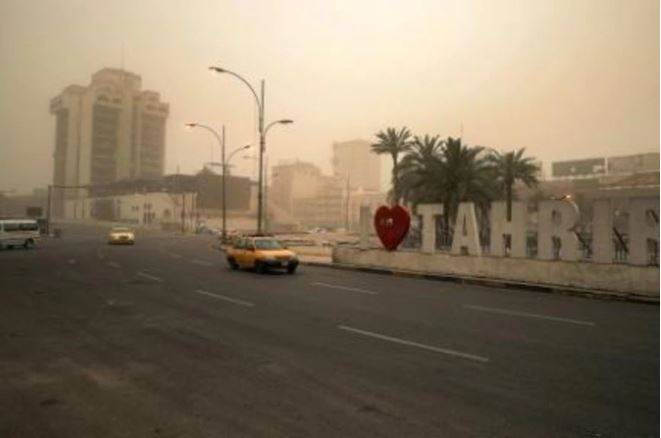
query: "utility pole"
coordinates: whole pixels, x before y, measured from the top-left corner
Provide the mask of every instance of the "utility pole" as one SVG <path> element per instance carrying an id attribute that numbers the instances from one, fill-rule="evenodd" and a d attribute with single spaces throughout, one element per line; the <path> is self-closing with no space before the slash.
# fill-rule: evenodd
<path id="1" fill-rule="evenodd" d="M 264 95 L 265 81 L 261 79 L 261 96 L 259 108 L 259 132 L 260 136 L 259 159 L 258 201 L 257 210 L 257 234 L 262 233 L 263 195 L 263 156 L 265 147 L 264 112 Z"/>
<path id="2" fill-rule="evenodd" d="M 213 134 L 221 148 L 221 162 L 219 163 L 209 162 L 208 165 L 220 165 L 222 170 L 221 181 L 222 186 L 221 191 L 222 201 L 221 199 L 222 215 L 222 241 L 226 240 L 227 235 L 226 224 L 226 193 L 227 195 L 226 186 L 227 180 L 226 176 L 229 168 L 229 163 L 233 156 L 240 151 L 250 148 L 250 145 L 248 145 L 238 148 L 233 151 L 226 158 L 226 142 L 225 125 L 222 125 L 222 133 L 220 134 L 214 129 L 212 127 L 198 123 L 187 123 L 186 126 L 190 128 L 194 128 L 198 127 L 207 130 Z"/>
<path id="3" fill-rule="evenodd" d="M 264 202 L 265 206 L 264 225 L 264 232 L 267 232 L 268 228 L 268 196 L 267 198 L 268 190 L 268 156 L 265 157 L 264 178 Z"/>
<path id="4" fill-rule="evenodd" d="M 185 193 L 186 192 L 182 191 L 182 203 L 181 222 L 181 229 L 182 233 L 185 233 L 185 209 L 186 211 L 185 204 Z"/>
<path id="5" fill-rule="evenodd" d="M 47 205 L 46 208 L 46 235 L 48 236 L 50 235 L 51 227 L 50 223 L 51 221 L 51 209 L 52 189 L 52 185 L 48 185 Z"/>
<path id="6" fill-rule="evenodd" d="M 227 241 L 226 214 L 226 181 L 227 167 L 225 151 L 226 151 L 226 136 L 225 125 L 222 125 L 221 157 L 222 169 L 222 239 L 223 243 Z"/>
<path id="7" fill-rule="evenodd" d="M 350 175 L 347 171 L 346 186 L 346 201 L 345 222 L 345 229 L 347 233 L 349 230 L 349 222 L 350 222 L 349 218 L 350 214 L 349 215 L 350 205 Z"/>
<path id="8" fill-rule="evenodd" d="M 230 74 L 244 83 L 250 90 L 255 98 L 259 114 L 259 135 L 260 139 L 259 152 L 259 163 L 257 211 L 257 233 L 262 233 L 263 209 L 263 185 L 264 171 L 263 167 L 264 163 L 263 156 L 265 149 L 265 138 L 268 131 L 274 124 L 290 124 L 294 122 L 289 119 L 283 119 L 272 122 L 267 125 L 265 123 L 265 82 L 262 78 L 260 85 L 260 94 L 258 95 L 252 85 L 243 77 L 236 73 L 220 67 L 212 66 L 209 69 L 218 73 L 223 73 Z"/>

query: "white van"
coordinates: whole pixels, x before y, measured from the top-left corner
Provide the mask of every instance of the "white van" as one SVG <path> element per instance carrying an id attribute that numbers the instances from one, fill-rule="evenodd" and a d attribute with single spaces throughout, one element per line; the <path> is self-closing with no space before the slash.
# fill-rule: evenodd
<path id="1" fill-rule="evenodd" d="M 0 248 L 11 248 L 15 246 L 21 246 L 28 248 L 35 245 L 40 236 L 39 226 L 36 220 L 32 219 L 0 219 Z"/>

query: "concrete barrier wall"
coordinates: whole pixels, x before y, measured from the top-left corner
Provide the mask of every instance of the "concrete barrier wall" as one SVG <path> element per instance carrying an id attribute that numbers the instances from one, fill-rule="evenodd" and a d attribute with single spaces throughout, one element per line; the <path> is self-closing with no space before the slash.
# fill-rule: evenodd
<path id="1" fill-rule="evenodd" d="M 612 264 L 603 264 L 579 262 L 549 261 L 530 259 L 481 256 L 464 256 L 441 253 L 428 253 L 409 251 L 388 252 L 380 249 L 362 249 L 351 247 L 336 247 L 333 252 L 333 262 L 361 267 L 376 268 L 463 277 L 478 277 L 487 279 L 520 282 L 540 285 L 599 290 L 617 293 L 642 295 L 654 297 L 659 297 L 659 268 Z"/>

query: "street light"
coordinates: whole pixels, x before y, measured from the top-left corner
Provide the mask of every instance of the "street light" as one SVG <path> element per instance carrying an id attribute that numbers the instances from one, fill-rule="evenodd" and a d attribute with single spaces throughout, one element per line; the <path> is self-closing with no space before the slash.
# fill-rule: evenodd
<path id="1" fill-rule="evenodd" d="M 264 182 L 263 171 L 263 156 L 265 149 L 265 138 L 268 131 L 274 124 L 290 124 L 294 122 L 289 119 L 284 119 L 273 122 L 265 126 L 264 88 L 266 83 L 261 79 L 260 95 L 258 95 L 253 86 L 244 78 L 240 75 L 232 71 L 216 66 L 210 66 L 209 70 L 219 73 L 228 74 L 238 79 L 246 85 L 250 90 L 255 98 L 259 114 L 259 133 L 260 137 L 259 158 L 259 169 L 257 218 L 257 233 L 262 233 L 263 199 L 263 186 Z"/>
<path id="2" fill-rule="evenodd" d="M 231 166 L 230 162 L 234 155 L 239 152 L 245 150 L 249 149 L 251 147 L 251 143 L 242 147 L 237 148 L 230 153 L 230 154 L 225 161 L 226 161 L 226 166 L 228 170 Z M 208 166 L 223 167 L 223 163 L 219 162 L 206 162 L 204 166 Z"/>
<path id="3" fill-rule="evenodd" d="M 232 152 L 227 161 L 225 155 L 225 125 L 222 126 L 222 136 L 214 129 L 207 125 L 196 123 L 186 123 L 186 127 L 193 128 L 202 128 L 212 133 L 218 141 L 221 148 L 221 156 L 222 178 L 222 240 L 225 241 L 227 236 L 226 225 L 226 173 L 228 161 L 239 151 L 250 148 L 250 145 L 248 145 L 238 148 Z"/>

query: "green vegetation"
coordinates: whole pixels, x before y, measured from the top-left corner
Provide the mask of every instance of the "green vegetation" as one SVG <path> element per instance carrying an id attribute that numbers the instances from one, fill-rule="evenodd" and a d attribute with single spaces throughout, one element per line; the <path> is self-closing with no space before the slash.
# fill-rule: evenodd
<path id="1" fill-rule="evenodd" d="M 511 205 L 516 196 L 513 188 L 516 182 L 521 182 L 530 188 L 537 185 L 538 166 L 534 162 L 534 158 L 524 156 L 525 148 L 502 153 L 490 148 L 463 144 L 461 139 L 449 137 L 443 141 L 439 136 L 412 136 L 407 128 L 396 129 L 389 128 L 376 134 L 378 141 L 372 147 L 375 153 L 390 154 L 393 160 L 391 201 L 415 205 L 422 203 L 443 203 L 446 214 L 446 221 L 453 223 L 460 202 L 474 202 L 481 214 L 485 214 L 488 210 L 490 202 L 494 200 L 505 200 L 507 204 L 507 216 L 511 220 Z"/>

